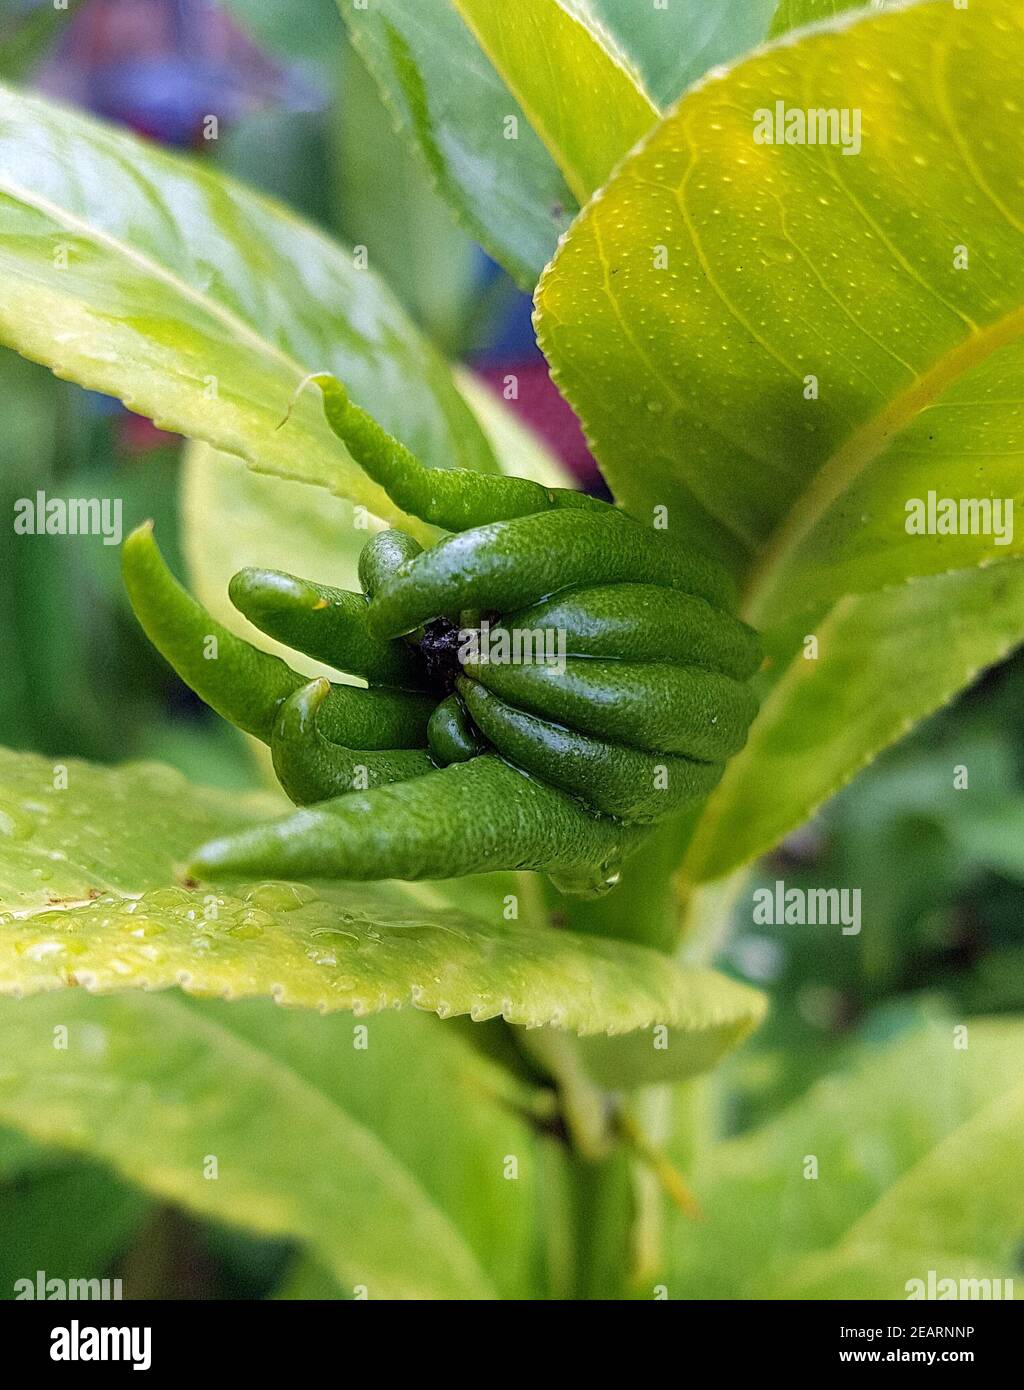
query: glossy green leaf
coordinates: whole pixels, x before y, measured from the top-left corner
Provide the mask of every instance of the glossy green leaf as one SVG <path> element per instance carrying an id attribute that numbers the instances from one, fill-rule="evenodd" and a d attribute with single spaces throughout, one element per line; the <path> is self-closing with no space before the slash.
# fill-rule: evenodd
<path id="1" fill-rule="evenodd" d="M 102 1159 L 138 1187 L 208 1217 L 267 1235 L 289 1236 L 303 1242 L 350 1297 L 391 1298 L 482 1298 L 523 1294 L 533 1225 L 533 1141 L 528 1126 L 506 1107 L 531 1100 L 450 1031 L 421 1015 L 385 1016 L 361 1025 L 258 1006 L 191 1003 L 178 994 L 91 999 L 79 990 L 0 1006 L 0 1117 L 41 1141 Z M 519 1157 L 519 1180 L 506 1181 L 503 1166 L 509 1154 Z M 55 1050 L 52 1036 L 59 1025 L 67 1029 L 67 1048 Z"/>
<path id="2" fill-rule="evenodd" d="M 351 243 L 367 245 L 372 262 L 415 319 L 440 343 L 453 352 L 461 347 L 479 270 L 479 254 L 468 234 L 456 224 L 453 213 L 431 183 L 429 173 L 396 130 L 368 69 L 350 44 L 345 44 L 341 55 L 338 99 L 332 114 L 331 141 L 337 223 Z"/>
<path id="3" fill-rule="evenodd" d="M 906 1281 L 936 1271 L 939 1277 L 1009 1277 L 1024 1225 L 1024 1200 L 1018 1180 L 1024 1029 L 1019 1021 L 971 1021 L 959 1036 L 951 1023 L 937 1024 L 882 1049 L 866 1050 L 849 1074 L 827 1078 L 759 1131 L 707 1147 L 689 1176 L 705 1217 L 700 1223 L 677 1223 L 671 1268 L 666 1280 L 670 1298 L 907 1298 Z M 817 1162 L 817 1177 L 807 1177 L 811 1157 Z"/>
<path id="4" fill-rule="evenodd" d="M 650 93 L 663 105 L 671 104 L 687 87 L 712 68 L 730 61 L 762 41 L 776 0 L 670 0 L 662 6 L 647 0 L 588 0 L 592 9 L 610 30 L 643 75 Z"/>
<path id="5" fill-rule="evenodd" d="M 355 40 L 399 125 L 470 232 L 526 287 L 532 287 L 576 209 L 576 199 L 587 197 L 650 124 L 654 111 L 629 74 L 639 72 L 658 102 L 669 102 L 710 66 L 728 60 L 761 39 L 767 26 L 773 0 L 720 0 L 715 6 L 680 0 L 663 9 L 639 0 L 523 0 L 523 4 L 495 5 L 482 0 L 377 0 L 365 7 L 338 0 Z M 465 17 L 475 34 L 459 23 L 458 12 Z"/>
<path id="6" fill-rule="evenodd" d="M 771 848 L 874 757 L 1024 639 L 1024 561 L 1012 560 L 993 566 L 918 579 L 880 593 L 844 598 L 814 630 L 819 654 L 812 660 L 799 651 L 767 696 L 744 749 L 729 765 L 698 825 L 684 864 L 684 875 L 697 880 L 714 879 Z"/>
<path id="7" fill-rule="evenodd" d="M 351 0 L 338 0 L 351 37 L 378 84 L 398 126 L 424 160 L 438 188 L 458 214 L 469 232 L 525 287 L 532 287 L 576 210 L 575 201 L 558 168 L 449 0 L 376 0 L 365 8 Z"/>
<path id="8" fill-rule="evenodd" d="M 45 759 L 0 752 L 0 827 L 7 838 L 0 875 L 0 993 L 27 995 L 75 984 L 100 993 L 131 987 L 157 989 L 178 985 L 197 996 L 262 997 L 323 1012 L 349 1010 L 361 1015 L 409 1004 L 444 1015 L 467 1014 L 477 1021 L 499 1016 L 524 1026 L 553 1025 L 582 1034 L 625 1033 L 659 1024 L 691 1036 L 702 1057 L 723 1051 L 759 1022 L 765 1003 L 757 992 L 704 970 L 678 968 L 665 956 L 630 944 L 480 919 L 432 904 L 432 889 L 337 883 L 316 890 L 297 884 L 240 885 L 211 891 L 182 878 L 174 869 L 200 841 L 255 821 L 272 798 L 251 799 L 195 788 L 170 769 L 141 764 L 113 770 L 68 762 L 65 776 Z"/>
<path id="9" fill-rule="evenodd" d="M 514 5 L 495 5 L 492 0 L 454 0 L 455 6 L 518 101 L 581 205 L 605 180 L 617 161 L 654 125 L 658 112 L 626 58 L 581 0 L 517 0 Z"/>
<path id="10" fill-rule="evenodd" d="M 1004 546 L 993 534 L 913 535 L 906 531 L 908 498 L 1021 498 L 1019 377 L 1024 366 L 1024 200 L 1017 172 L 1024 152 L 1015 71 L 1024 61 L 1024 16 L 1011 0 L 979 0 L 964 12 L 942 1 L 850 20 L 762 51 L 691 93 L 622 167 L 575 225 L 538 289 L 540 337 L 559 382 L 585 424 L 601 465 L 622 502 L 642 518 L 661 503 L 679 537 L 713 547 L 745 578 L 744 616 L 769 630 L 795 609 L 823 613 L 842 594 L 1020 552 L 1022 534 Z M 847 145 L 757 143 L 776 104 L 847 111 Z"/>
<path id="11" fill-rule="evenodd" d="M 0 265 L 6 287 L 0 309 L 0 340 L 84 386 L 121 397 L 133 409 L 166 427 L 243 457 L 256 469 L 326 487 L 388 518 L 396 509 L 354 464 L 325 422 L 317 392 L 306 392 L 281 426 L 294 391 L 307 372 L 329 367 L 348 383 L 353 396 L 431 465 L 494 469 L 485 441 L 437 355 L 426 345 L 375 276 L 317 230 L 206 166 L 167 152 L 35 97 L 0 92 Z"/>

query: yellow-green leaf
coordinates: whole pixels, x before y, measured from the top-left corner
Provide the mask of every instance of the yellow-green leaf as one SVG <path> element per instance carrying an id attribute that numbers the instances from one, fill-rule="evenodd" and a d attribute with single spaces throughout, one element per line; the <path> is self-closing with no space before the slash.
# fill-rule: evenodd
<path id="1" fill-rule="evenodd" d="M 497 910 L 492 921 L 450 909 L 429 885 L 345 884 L 237 884 L 213 890 L 184 878 L 177 867 L 200 840 L 254 822 L 272 798 L 246 799 L 189 785 L 177 772 L 147 764 L 108 769 L 0 751 L 0 913 L 0 994 L 26 995 L 77 985 L 96 992 L 178 985 L 194 995 L 227 998 L 273 997 L 277 1002 L 327 1012 L 346 1010 L 362 1015 L 405 1005 L 479 1021 L 498 1016 L 523 1026 L 553 1025 L 582 1035 L 627 1033 L 661 1024 L 676 1031 L 678 1052 L 691 1040 L 702 1065 L 708 1065 L 754 1027 L 765 1009 L 761 994 L 707 970 L 679 967 L 660 953 L 623 942 L 507 922 Z"/>
<path id="2" fill-rule="evenodd" d="M 1019 176 L 1024 147 L 1016 72 L 1024 63 L 1024 14 L 1011 0 L 977 0 L 965 11 L 940 0 L 862 17 L 857 14 L 770 47 L 692 90 L 615 175 L 575 224 L 538 290 L 540 339 L 618 497 L 643 519 L 661 504 L 680 538 L 713 546 L 743 579 L 745 616 L 769 630 L 795 610 L 821 613 L 843 594 L 1021 552 L 1024 530 L 1011 539 L 974 527 L 951 534 L 908 534 L 908 498 L 1022 499 L 1020 382 L 1024 367 L 1024 195 Z M 792 112 L 820 111 L 836 113 L 815 128 L 832 143 L 773 143 L 781 103 L 783 139 Z"/>
<path id="3" fill-rule="evenodd" d="M 486 442 L 441 361 L 364 263 L 291 213 L 196 160 L 170 153 L 35 96 L 0 88 L 0 340 L 84 386 L 113 395 L 165 427 L 244 457 L 256 469 L 328 488 L 391 520 L 397 509 L 353 462 L 326 423 L 317 391 L 306 392 L 282 424 L 297 385 L 309 372 L 327 368 L 347 382 L 353 397 L 432 466 L 494 469 Z"/>
<path id="4" fill-rule="evenodd" d="M 801 647 L 767 697 L 744 750 L 733 760 L 707 805 L 689 847 L 683 874 L 695 880 L 715 879 L 769 849 L 891 743 L 1024 640 L 1024 560 L 1010 560 L 997 565 L 914 580 L 880 593 L 844 598 L 813 631 L 814 647 Z M 950 770 L 949 796 L 962 795 L 955 791 Z"/>
<path id="5" fill-rule="evenodd" d="M 698 1223 L 677 1221 L 673 1255 L 666 1281 L 669 1298 L 907 1298 L 909 1278 L 927 1280 L 930 1269 L 940 1277 L 1012 1277 L 1024 1223 L 1024 1201 L 1018 1174 L 1024 1032 L 1018 1019 L 934 1022 L 911 1035 L 862 1049 L 846 1072 L 823 1080 L 760 1129 L 703 1148 L 689 1175 L 705 1219 Z"/>
<path id="6" fill-rule="evenodd" d="M 195 1003 L 176 993 L 93 998 L 75 990 L 20 1001 L 0 1000 L 0 1119 L 40 1142 L 102 1160 L 138 1188 L 215 1221 L 300 1242 L 336 1280 L 343 1297 L 379 1299 L 478 1299 L 525 1296 L 529 1274 L 536 1194 L 534 1138 L 527 1123 L 508 1106 L 530 1106 L 535 1093 L 518 1085 L 438 1021 L 417 1015 L 387 1015 L 354 1027 L 350 1020 L 289 1012 L 258 1004 Z M 501 1164 L 509 1152 L 519 1157 L 519 1182 L 506 1182 Z M 438 1097 L 444 1097 L 444 1123 L 438 1123 Z"/>
<path id="7" fill-rule="evenodd" d="M 581 0 L 516 0 L 515 4 L 496 4 L 491 0 L 454 0 L 455 5 L 517 100 L 564 175 L 575 197 L 582 203 L 603 183 L 617 162 L 657 120 L 657 109 L 624 55 Z"/>

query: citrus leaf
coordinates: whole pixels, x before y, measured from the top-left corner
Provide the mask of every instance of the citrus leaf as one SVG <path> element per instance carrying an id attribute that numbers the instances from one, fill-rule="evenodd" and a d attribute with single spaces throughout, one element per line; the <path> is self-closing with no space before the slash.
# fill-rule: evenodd
<path id="1" fill-rule="evenodd" d="M 779 0 L 778 6 L 771 20 L 768 36 L 777 37 L 792 29 L 814 23 L 825 22 L 851 10 L 877 10 L 903 3 L 903 0 Z"/>
<path id="2" fill-rule="evenodd" d="M 0 1116 L 39 1141 L 102 1159 L 135 1186 L 208 1217 L 268 1235 L 289 1236 L 303 1242 L 350 1297 L 391 1298 L 485 1298 L 523 1294 L 533 1225 L 533 1137 L 505 1103 L 516 1098 L 499 1070 L 435 1021 L 418 1015 L 386 1016 L 354 1029 L 350 1020 L 295 1014 L 258 1005 L 194 1004 L 176 993 L 95 998 L 70 991 L 0 1006 Z M 502 1168 L 508 1154 L 519 1157 L 519 1181 L 506 1182 Z M 66 1048 L 52 1046 L 56 1027 L 66 1028 Z"/>
<path id="3" fill-rule="evenodd" d="M 486 920 L 421 904 L 431 896 L 389 885 L 335 884 L 314 888 L 293 884 L 238 885 L 211 892 L 188 880 L 175 884 L 174 868 L 199 840 L 258 819 L 254 808 L 271 802 L 195 788 L 169 769 L 143 765 L 109 769 L 66 763 L 66 789 L 54 789 L 54 767 L 42 758 L 1 752 L 0 757 L 0 825 L 8 836 L 0 878 L 0 993 L 24 996 L 76 984 L 94 992 L 179 985 L 191 994 L 236 999 L 261 996 L 323 1012 L 346 1010 L 362 1015 L 408 1004 L 446 1016 L 467 1013 L 476 1022 L 496 1016 L 527 1027 L 549 1024 L 584 1035 L 626 1033 L 660 1024 L 691 1036 L 702 1058 L 718 1055 L 758 1022 L 765 1006 L 761 994 L 705 970 L 678 967 L 659 953 L 619 942 Z"/>
<path id="4" fill-rule="evenodd" d="M 945 1139 L 895 1182 L 828 1253 L 810 1256 L 786 1274 L 779 1295 L 788 1298 L 891 1297 L 894 1291 L 911 1292 L 916 1280 L 926 1290 L 931 1270 L 937 1279 L 1003 1281 L 1012 1289 L 1016 1268 L 1011 1237 L 1024 1231 L 1024 1208 L 1017 1179 L 1020 1134 L 1024 1128 L 1024 1083 L 1007 1090 Z M 969 1297 L 985 1297 L 981 1284 Z"/>
<path id="5" fill-rule="evenodd" d="M 1019 381 L 1024 364 L 1024 203 L 1017 173 L 1024 150 L 1014 73 L 1024 60 L 1024 17 L 1010 0 L 980 0 L 966 12 L 938 2 L 842 20 L 766 49 L 693 90 L 626 161 L 574 225 L 538 289 L 539 336 L 558 380 L 586 426 L 599 460 L 620 500 L 641 518 L 663 504 L 679 537 L 715 548 L 745 579 L 744 616 L 768 630 L 795 611 L 825 612 L 840 595 L 1021 552 L 1021 534 L 1004 546 L 994 534 L 908 535 L 906 502 L 938 487 L 944 497 L 1021 499 Z M 779 101 L 787 111 L 823 108 L 847 113 L 847 145 L 757 143 Z M 857 112 L 861 117 L 859 153 L 849 158 Z"/>
<path id="6" fill-rule="evenodd" d="M 433 340 L 455 353 L 462 344 L 480 270 L 478 250 L 467 233 L 456 225 L 450 207 L 439 195 L 417 155 L 394 127 L 371 73 L 348 41 L 342 43 L 340 85 L 331 120 L 331 165 L 334 176 L 336 218 L 347 239 L 367 246 L 378 271 Z M 325 0 L 333 6 L 337 24 L 342 23 L 333 0 Z"/>
<path id="7" fill-rule="evenodd" d="M 685 1033 L 659 1027 L 616 1037 L 596 1036 L 581 1038 L 578 1043 L 580 1058 L 588 1076 L 600 1087 L 610 1090 L 627 1090 L 687 1080 L 713 1068 L 723 1055 L 745 1039 L 754 1026 L 746 1008 L 737 1010 L 732 979 L 710 971 L 703 979 L 699 1005 L 701 1022 L 698 1033 L 692 1026 Z"/>
<path id="8" fill-rule="evenodd" d="M 678 1224 L 668 1287 L 670 1298 L 905 1297 L 908 1278 L 927 1278 L 929 1268 L 955 1279 L 984 1271 L 991 1277 L 1012 1275 L 1015 1252 L 1024 1226 L 1024 1204 L 1017 1179 L 1024 1027 L 1019 1020 L 980 1020 L 967 1023 L 961 1033 L 940 1021 L 884 1047 L 864 1048 L 848 1074 L 829 1077 L 759 1130 L 704 1148 L 689 1175 L 705 1220 Z"/>
<path id="9" fill-rule="evenodd" d="M 0 263 L 6 284 L 0 311 L 0 340 L 81 385 L 114 395 L 163 426 L 241 456 L 256 469 L 328 488 L 367 506 L 378 516 L 397 519 L 395 508 L 358 468 L 325 422 L 318 392 L 305 393 L 281 426 L 295 389 L 308 372 L 329 368 L 346 381 L 354 397 L 428 464 L 494 470 L 493 458 L 447 370 L 374 275 L 316 229 L 205 165 L 174 155 L 37 97 L 0 89 Z"/>
<path id="10" fill-rule="evenodd" d="M 352 0 L 338 0 L 353 42 L 375 79 L 398 127 L 422 157 L 438 186 L 468 230 L 523 286 L 531 289 L 577 207 L 561 174 L 519 107 L 448 0 L 377 0 L 365 7 Z"/>
<path id="11" fill-rule="evenodd" d="M 997 565 L 919 579 L 879 593 L 842 599 L 815 631 L 818 655 L 814 660 L 797 653 L 766 698 L 745 748 L 732 760 L 700 819 L 684 862 L 683 875 L 697 881 L 717 878 L 769 849 L 889 745 L 1024 640 L 1024 561 L 1010 560 Z M 949 786 L 953 792 L 953 767 L 950 763 Z"/>
<path id="12" fill-rule="evenodd" d="M 771 662 L 761 682 L 767 701 L 747 744 L 710 800 L 685 867 L 690 878 L 717 877 L 775 842 L 884 747 L 1018 642 L 1016 571 L 1002 564 L 976 580 L 970 568 L 1021 553 L 1022 537 L 975 524 L 946 535 L 908 533 L 908 502 L 937 490 L 954 499 L 1019 502 L 1019 384 L 1024 366 L 1024 217 L 1016 171 L 1021 133 L 1005 63 L 1008 50 L 1024 58 L 1024 19 L 1003 0 L 981 0 L 969 13 L 927 2 L 869 17 L 857 13 L 765 49 L 695 88 L 622 165 L 574 226 L 537 290 L 540 339 L 619 497 L 642 520 L 664 505 L 678 539 L 714 549 L 738 573 L 745 617 L 763 630 Z M 773 115 L 780 100 L 788 110 L 820 107 L 862 115 L 862 146 L 855 158 L 828 144 L 766 144 L 753 138 L 759 113 Z M 799 644 L 806 634 L 828 639 L 816 660 L 805 660 Z M 963 248 L 985 248 L 958 270 Z M 869 664 L 853 673 L 848 653 Z"/>
<path id="13" fill-rule="evenodd" d="M 580 0 L 517 0 L 516 5 L 495 5 L 492 0 L 453 0 L 456 7 L 542 139 L 577 200 L 582 204 L 605 180 L 615 164 L 657 120 L 657 110 L 622 53 Z M 537 63 L 537 53 L 544 53 L 544 63 Z"/>
<path id="14" fill-rule="evenodd" d="M 671 0 L 668 4 L 639 3 L 635 0 L 589 0 L 592 8 L 640 69 L 654 98 L 664 105 L 673 102 L 685 88 L 710 69 L 731 60 L 763 39 L 775 0 L 716 0 L 713 5 L 704 0 Z"/>

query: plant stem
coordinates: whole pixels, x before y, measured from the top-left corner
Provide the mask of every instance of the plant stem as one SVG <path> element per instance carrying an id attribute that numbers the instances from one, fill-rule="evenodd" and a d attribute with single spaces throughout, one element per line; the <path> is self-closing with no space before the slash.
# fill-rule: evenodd
<path id="1" fill-rule="evenodd" d="M 650 1169 L 664 1192 L 679 1210 L 692 1219 L 700 1219 L 702 1214 L 700 1207 L 679 1170 L 674 1166 L 664 1151 L 650 1140 L 642 1127 L 628 1108 L 623 1108 L 617 1119 L 618 1129 L 627 1145 L 640 1161 Z"/>

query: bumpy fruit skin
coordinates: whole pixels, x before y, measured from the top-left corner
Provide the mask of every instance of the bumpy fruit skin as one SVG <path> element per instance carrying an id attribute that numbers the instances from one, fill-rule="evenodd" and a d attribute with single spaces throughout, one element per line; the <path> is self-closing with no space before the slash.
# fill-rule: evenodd
<path id="1" fill-rule="evenodd" d="M 238 610 L 267 634 L 367 683 L 366 689 L 309 680 L 224 629 L 177 584 L 162 561 L 148 525 L 124 542 L 124 573 L 131 602 L 149 637 L 187 683 L 223 716 L 270 745 L 280 784 L 303 810 L 201 847 L 191 867 L 199 875 L 421 879 L 518 869 L 546 871 L 564 891 L 594 893 L 614 885 L 622 859 L 641 843 L 652 824 L 711 791 L 745 738 L 758 705 L 747 682 L 762 660 L 758 636 L 730 614 L 731 584 L 720 568 L 602 502 L 523 480 L 425 468 L 356 406 L 333 378 L 318 374 L 328 419 L 357 461 L 407 511 L 454 532 L 427 550 L 399 530 L 374 535 L 359 558 L 360 595 L 272 571 L 245 569 L 232 579 L 229 593 Z"/>
<path id="2" fill-rule="evenodd" d="M 280 659 L 262 651 L 234 635 L 207 612 L 174 580 L 157 547 L 148 522 L 128 536 L 122 550 L 122 569 L 130 602 L 148 637 L 184 681 L 218 713 L 243 730 L 268 744 L 282 703 L 308 682 Z M 371 749 L 424 746 L 426 725 L 435 703 L 425 691 L 408 691 L 379 687 L 362 689 L 349 685 L 332 685 L 318 712 L 318 726 L 326 738 L 343 745 Z M 349 670 L 347 657 L 338 669 Z"/>

